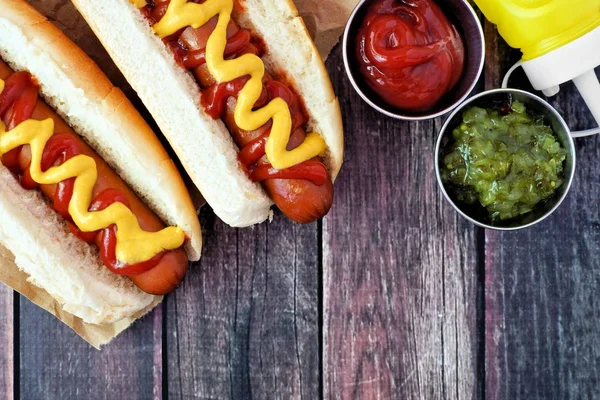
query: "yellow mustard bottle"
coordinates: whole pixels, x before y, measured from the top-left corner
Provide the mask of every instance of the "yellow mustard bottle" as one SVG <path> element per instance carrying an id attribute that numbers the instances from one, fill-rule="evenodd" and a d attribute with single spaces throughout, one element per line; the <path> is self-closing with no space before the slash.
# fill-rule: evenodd
<path id="1" fill-rule="evenodd" d="M 600 124 L 600 85 L 593 69 L 600 64 L 600 0 L 474 0 L 489 21 L 497 25 L 499 32 L 511 47 L 522 49 L 523 56 L 521 64 L 534 88 L 549 96 L 555 95 L 560 89 L 560 84 L 573 80 L 596 119 Z"/>
<path id="2" fill-rule="evenodd" d="M 511 47 L 521 49 L 523 53 L 523 60 L 530 60 L 536 58 L 571 42 L 600 26 L 600 1 L 596 0 L 474 0 L 489 21 L 497 25 L 499 32 Z"/>

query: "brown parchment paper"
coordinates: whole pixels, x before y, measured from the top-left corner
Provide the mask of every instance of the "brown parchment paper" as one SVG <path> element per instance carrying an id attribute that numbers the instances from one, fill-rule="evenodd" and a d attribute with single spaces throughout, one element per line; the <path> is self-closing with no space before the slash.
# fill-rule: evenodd
<path id="1" fill-rule="evenodd" d="M 313 38 L 324 60 L 326 59 L 332 49 L 338 42 L 344 30 L 346 22 L 349 16 L 359 0 L 295 0 L 294 2 L 300 14 L 303 18 L 310 34 Z"/>
<path id="2" fill-rule="evenodd" d="M 137 320 L 153 309 L 158 304 L 162 301 L 162 297 L 157 297 L 155 302 L 147 309 L 130 318 L 125 319 L 113 324 L 97 325 L 88 324 L 62 309 L 61 305 L 44 290 L 28 282 L 28 275 L 19 270 L 14 261 L 14 255 L 0 245 L 0 281 L 18 292 L 34 303 L 52 314 L 72 329 L 87 342 L 96 348 L 108 343 Z M 318 48 L 324 60 L 339 40 L 345 26 L 347 19 L 358 0 L 295 0 L 295 4 Z M 96 40 L 87 40 L 83 37 L 91 34 L 89 28 L 81 23 L 82 19 L 71 3 L 63 0 L 29 0 L 32 5 L 54 22 L 72 39 L 80 45 L 112 77 L 108 70 L 116 70 L 115 66 L 107 66 L 106 54 L 95 45 Z M 113 82 L 117 85 L 122 82 Z M 127 93 L 127 88 L 122 88 Z"/>
<path id="3" fill-rule="evenodd" d="M 77 317 L 64 311 L 59 303 L 44 290 L 28 282 L 28 275 L 18 269 L 14 261 L 14 255 L 4 247 L 0 246 L 0 279 L 4 283 L 18 292 L 37 305 L 54 315 L 73 330 L 86 341 L 97 349 L 106 344 L 131 325 L 136 320 L 144 315 L 162 301 L 162 297 L 157 297 L 153 304 L 146 309 L 131 317 L 112 324 L 98 325 L 87 324 Z"/>

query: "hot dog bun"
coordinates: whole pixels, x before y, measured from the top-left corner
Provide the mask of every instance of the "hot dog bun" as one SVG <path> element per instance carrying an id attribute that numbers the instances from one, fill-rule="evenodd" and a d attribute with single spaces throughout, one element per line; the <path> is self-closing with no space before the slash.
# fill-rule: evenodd
<path id="1" fill-rule="evenodd" d="M 0 230 L 0 242 L 13 253 L 17 266 L 29 275 L 28 281 L 45 290 L 62 305 L 63 309 L 88 323 L 95 324 L 113 323 L 147 308 L 160 301 L 160 297 L 149 295 L 137 288 L 129 279 L 115 275 L 107 269 L 91 246 L 71 234 L 62 217 L 52 210 L 38 191 L 30 191 L 22 188 L 18 182 L 6 168 L 0 167 L 0 216 L 2 223 Z"/>
<path id="2" fill-rule="evenodd" d="M 94 63 L 59 30 L 25 2 L 21 0 L 0 0 L 0 57 L 15 69 L 29 71 L 37 80 L 44 98 L 103 158 L 165 223 L 179 226 L 187 233 L 186 251 L 190 260 L 199 260 L 201 249 L 201 231 L 195 210 L 179 173 L 155 135 L 119 89 L 114 87 Z M 5 167 L 0 166 L 0 213 L 3 222 L 0 226 L 0 242 L 14 254 L 18 266 L 29 275 L 32 282 L 44 289 L 62 304 L 65 310 L 87 322 L 95 324 L 111 323 L 136 314 L 159 301 L 160 297 L 144 293 L 127 278 L 115 275 L 106 269 L 95 248 L 78 239 L 70 233 L 64 220 L 51 209 L 39 193 L 23 189 Z"/>
<path id="3" fill-rule="evenodd" d="M 237 158 L 238 149 L 222 121 L 213 119 L 205 113 L 200 102 L 200 90 L 192 76 L 176 64 L 171 53 L 157 36 L 139 11 L 127 0 L 108 0 L 98 1 L 72 0 L 90 25 L 128 81 L 136 91 L 151 113 L 205 199 L 222 220 L 232 226 L 243 227 L 261 222 L 269 218 L 272 201 L 258 184 L 252 183 L 241 168 Z M 269 70 L 284 74 L 304 101 L 310 118 L 308 127 L 322 135 L 329 146 L 324 160 L 332 179 L 337 176 L 343 159 L 343 131 L 340 109 L 322 60 L 292 2 L 285 0 L 246 0 L 233 18 L 243 27 L 250 29 L 264 40 L 268 53 L 263 57 Z"/>

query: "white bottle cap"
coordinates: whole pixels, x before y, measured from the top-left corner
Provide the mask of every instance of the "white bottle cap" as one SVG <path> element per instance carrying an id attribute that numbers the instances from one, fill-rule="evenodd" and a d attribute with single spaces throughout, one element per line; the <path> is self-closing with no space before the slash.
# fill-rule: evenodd
<path id="1" fill-rule="evenodd" d="M 543 92 L 548 96 L 552 96 L 558 93 L 560 84 L 573 80 L 596 120 L 600 125 L 600 84 L 594 70 L 600 63 L 600 26 L 585 35 L 549 53 L 529 61 L 523 61 L 522 66 L 534 88 Z"/>

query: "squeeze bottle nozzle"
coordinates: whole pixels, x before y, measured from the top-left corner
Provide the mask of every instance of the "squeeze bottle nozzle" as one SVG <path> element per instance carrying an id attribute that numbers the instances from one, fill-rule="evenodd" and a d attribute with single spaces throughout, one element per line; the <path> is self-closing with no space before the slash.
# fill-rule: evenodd
<path id="1" fill-rule="evenodd" d="M 523 54 L 522 66 L 534 88 L 549 96 L 558 93 L 560 84 L 573 80 L 596 120 L 600 125 L 600 84 L 593 69 L 600 65 L 600 0 L 474 0 L 488 19 L 497 25 L 500 33 L 512 48 L 520 48 Z"/>

